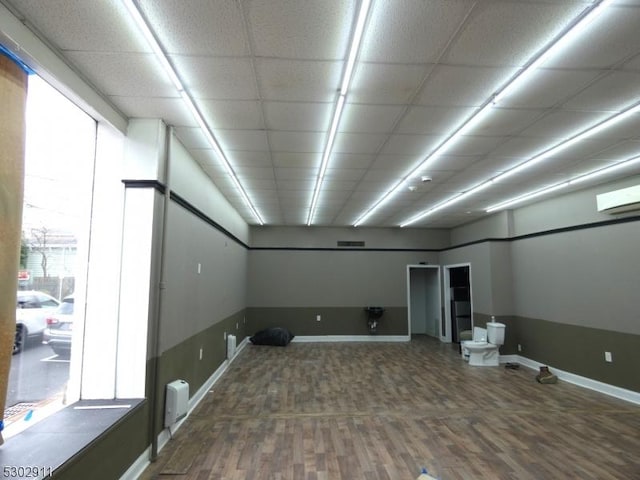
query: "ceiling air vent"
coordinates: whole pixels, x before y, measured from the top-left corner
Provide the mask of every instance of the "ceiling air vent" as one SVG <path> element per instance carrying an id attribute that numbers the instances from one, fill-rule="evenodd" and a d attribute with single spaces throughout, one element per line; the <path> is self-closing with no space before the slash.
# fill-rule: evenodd
<path id="1" fill-rule="evenodd" d="M 627 212 L 636 210 L 640 210 L 640 185 L 636 185 L 628 188 L 597 195 L 597 207 L 599 212 L 613 214 Z"/>
<path id="2" fill-rule="evenodd" d="M 337 241 L 337 246 L 340 247 L 363 247 L 365 246 L 365 242 L 363 241 Z"/>

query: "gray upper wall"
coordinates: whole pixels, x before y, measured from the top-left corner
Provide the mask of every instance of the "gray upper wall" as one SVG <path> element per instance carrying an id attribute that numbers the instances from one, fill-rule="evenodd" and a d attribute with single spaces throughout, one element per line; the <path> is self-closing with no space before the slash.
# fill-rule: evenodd
<path id="1" fill-rule="evenodd" d="M 596 195 L 603 193 L 636 185 L 640 183 L 640 175 L 635 175 L 623 180 L 604 184 L 572 192 L 549 199 L 543 199 L 535 203 L 511 210 L 499 212 L 474 222 L 460 226 L 451 230 L 451 245 L 460 245 L 470 242 L 492 238 L 507 238 L 552 230 L 556 229 L 605 221 L 626 216 L 638 215 L 638 212 L 615 215 L 597 212 Z"/>
<path id="2" fill-rule="evenodd" d="M 450 243 L 449 231 L 444 229 L 417 229 L 349 227 L 341 228 L 335 227 L 274 227 L 265 226 L 261 227 L 251 227 L 251 246 L 258 248 L 337 248 L 337 241 L 365 241 L 365 249 L 437 249 L 446 248 Z"/>

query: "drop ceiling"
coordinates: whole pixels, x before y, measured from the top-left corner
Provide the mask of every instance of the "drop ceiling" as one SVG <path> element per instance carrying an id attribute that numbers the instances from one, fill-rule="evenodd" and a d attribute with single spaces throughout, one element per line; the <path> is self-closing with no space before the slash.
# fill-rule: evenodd
<path id="1" fill-rule="evenodd" d="M 397 227 L 412 217 L 491 179 L 569 138 L 640 102 L 640 0 L 616 0 L 564 50 L 535 71 L 525 85 L 499 103 L 424 168 L 407 176 L 557 38 L 600 2 L 573 0 L 373 0 L 312 224 L 327 226 L 350 226 L 400 183 L 397 193 L 365 219 L 362 226 Z M 361 1 L 333 0 L 140 0 L 136 2 L 222 148 L 253 206 L 267 225 L 302 225 L 306 223 Z M 250 225 L 258 222 L 121 1 L 51 0 L 0 0 L 127 118 L 164 118 L 218 188 Z M 450 228 L 484 217 L 488 206 L 640 155 L 640 112 L 534 165 L 413 223 L 412 227 Z M 584 183 L 580 187 L 640 173 L 639 163 Z"/>

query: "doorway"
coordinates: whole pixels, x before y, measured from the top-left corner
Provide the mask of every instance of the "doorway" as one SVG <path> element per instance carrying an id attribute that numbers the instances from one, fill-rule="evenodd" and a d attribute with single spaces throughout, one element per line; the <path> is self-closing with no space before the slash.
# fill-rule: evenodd
<path id="1" fill-rule="evenodd" d="M 408 320 L 409 334 L 423 334 L 439 338 L 443 335 L 440 330 L 442 324 L 441 317 L 441 288 L 440 267 L 436 265 L 407 265 Z"/>
<path id="2" fill-rule="evenodd" d="M 460 332 L 467 331 L 473 329 L 473 314 L 471 288 L 471 266 L 469 262 L 464 264 L 448 265 L 443 267 L 444 277 L 444 297 L 445 313 L 443 321 L 443 328 L 446 333 L 444 342 L 460 343 Z"/>

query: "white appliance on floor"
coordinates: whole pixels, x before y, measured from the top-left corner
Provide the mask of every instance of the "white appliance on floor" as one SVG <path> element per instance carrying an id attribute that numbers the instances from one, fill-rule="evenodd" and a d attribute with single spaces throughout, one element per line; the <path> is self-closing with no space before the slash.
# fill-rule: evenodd
<path id="1" fill-rule="evenodd" d="M 505 331 L 506 325 L 498 322 L 493 321 L 487 323 L 487 328 L 474 327 L 472 340 L 468 341 L 463 341 L 461 345 L 463 357 L 473 366 L 499 366 L 499 348 L 504 342 Z"/>

